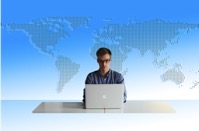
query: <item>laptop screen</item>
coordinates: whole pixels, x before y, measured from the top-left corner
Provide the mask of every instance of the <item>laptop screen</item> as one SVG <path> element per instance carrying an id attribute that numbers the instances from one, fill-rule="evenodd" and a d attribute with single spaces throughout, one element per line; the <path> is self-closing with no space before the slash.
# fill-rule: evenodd
<path id="1" fill-rule="evenodd" d="M 86 84 L 85 87 L 85 95 L 86 100 L 85 104 L 86 108 L 121 108 L 123 107 L 124 93 L 124 84 Z"/>

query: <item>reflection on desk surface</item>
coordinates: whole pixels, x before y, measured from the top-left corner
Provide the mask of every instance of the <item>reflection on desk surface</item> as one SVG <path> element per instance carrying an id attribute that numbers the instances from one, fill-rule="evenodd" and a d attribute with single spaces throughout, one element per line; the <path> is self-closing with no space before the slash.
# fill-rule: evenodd
<path id="1" fill-rule="evenodd" d="M 80 102 L 43 102 L 37 106 L 35 110 L 33 110 L 33 113 L 175 113 L 175 110 L 165 101 L 158 101 L 136 100 L 130 100 L 132 101 L 127 101 L 122 109 L 85 109 L 84 103 Z"/>

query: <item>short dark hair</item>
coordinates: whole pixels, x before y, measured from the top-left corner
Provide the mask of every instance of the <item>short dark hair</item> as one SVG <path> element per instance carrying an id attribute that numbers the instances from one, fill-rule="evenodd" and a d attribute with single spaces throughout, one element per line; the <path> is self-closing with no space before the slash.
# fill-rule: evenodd
<path id="1" fill-rule="evenodd" d="M 103 48 L 99 48 L 96 53 L 97 58 L 98 57 L 102 56 L 106 54 L 109 54 L 111 56 L 112 53 L 111 52 L 108 48 L 102 47 Z"/>

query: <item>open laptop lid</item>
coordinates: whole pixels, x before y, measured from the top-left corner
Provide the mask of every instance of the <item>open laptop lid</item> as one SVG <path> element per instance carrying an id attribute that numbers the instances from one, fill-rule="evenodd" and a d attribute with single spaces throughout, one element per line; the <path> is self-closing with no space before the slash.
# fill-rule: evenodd
<path id="1" fill-rule="evenodd" d="M 85 104 L 86 108 L 114 108 L 122 108 L 123 107 L 124 93 L 124 84 L 86 84 L 85 87 L 85 97 L 86 101 Z"/>

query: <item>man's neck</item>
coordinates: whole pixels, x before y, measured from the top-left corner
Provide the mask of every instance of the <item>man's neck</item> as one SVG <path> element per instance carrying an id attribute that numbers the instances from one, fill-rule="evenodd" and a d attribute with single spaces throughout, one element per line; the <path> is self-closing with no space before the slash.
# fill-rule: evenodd
<path id="1" fill-rule="evenodd" d="M 110 69 L 106 71 L 104 71 L 100 70 L 100 74 L 104 77 L 106 77 L 110 70 Z"/>

